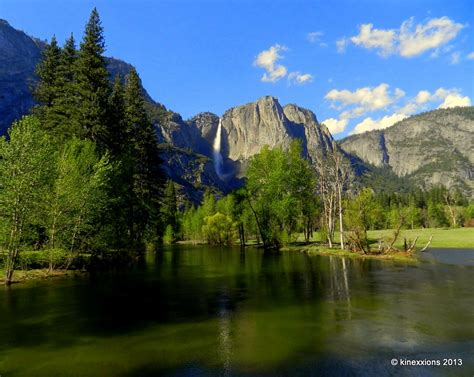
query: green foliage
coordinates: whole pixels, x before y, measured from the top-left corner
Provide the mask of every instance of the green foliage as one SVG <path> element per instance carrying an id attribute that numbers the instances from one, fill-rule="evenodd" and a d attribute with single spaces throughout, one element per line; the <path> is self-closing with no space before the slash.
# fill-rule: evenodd
<path id="1" fill-rule="evenodd" d="M 163 242 L 166 244 L 171 244 L 175 242 L 176 240 L 175 232 L 172 226 L 170 224 L 166 226 L 165 232 L 163 236 Z"/>
<path id="2" fill-rule="evenodd" d="M 346 215 L 345 219 L 346 223 L 346 227 L 349 231 L 349 241 L 350 245 L 349 247 L 366 252 L 366 253 L 370 251 L 368 238 L 367 235 L 367 231 L 374 220 L 375 207 L 374 204 L 374 193 L 372 189 L 364 188 L 353 198 L 347 201 L 346 206 Z"/>
<path id="3" fill-rule="evenodd" d="M 213 215 L 207 216 L 204 219 L 204 224 L 202 228 L 202 232 L 208 243 L 212 245 L 232 245 L 236 233 L 235 229 L 235 225 L 231 218 L 219 212 L 218 212 Z"/>
<path id="4" fill-rule="evenodd" d="M 279 247 L 284 241 L 282 235 L 286 234 L 288 239 L 294 233 L 301 229 L 301 222 L 305 209 L 314 199 L 315 180 L 308 162 L 301 157 L 301 144 L 294 141 L 287 152 L 281 148 L 270 149 L 264 146 L 260 153 L 252 157 L 249 164 L 247 175 L 247 198 L 249 206 L 254 214 L 261 237 L 265 247 Z"/>
<path id="5" fill-rule="evenodd" d="M 90 141 L 73 138 L 66 143 L 59 154 L 55 181 L 49 196 L 50 207 L 46 214 L 48 228 L 49 246 L 53 248 L 60 246 L 73 252 L 81 238 L 81 235 L 93 232 L 93 223 L 106 203 L 106 188 L 111 171 L 111 167 L 107 155 L 100 157 L 96 149 L 96 145 Z"/>
<path id="6" fill-rule="evenodd" d="M 161 207 L 161 218 L 162 224 L 166 225 L 166 232 L 170 226 L 173 233 L 177 231 L 177 201 L 175 187 L 173 181 L 169 180 L 164 191 Z"/>
<path id="7" fill-rule="evenodd" d="M 41 61 L 36 68 L 36 74 L 39 80 L 37 85 L 34 90 L 34 95 L 39 104 L 45 106 L 46 108 L 52 106 L 53 102 L 57 95 L 56 91 L 57 77 L 61 59 L 61 50 L 58 45 L 56 37 L 53 36 L 50 43 L 44 48 Z"/>
<path id="8" fill-rule="evenodd" d="M 47 193 L 53 175 L 54 157 L 50 139 L 40 128 L 38 120 L 32 117 L 25 117 L 9 129 L 9 142 L 4 137 L 0 138 L 0 215 L 1 221 L 0 240 L 6 251 L 6 281 L 10 283 L 16 264 L 20 249 L 28 235 L 27 230 L 36 228 L 28 226 L 39 221 L 42 210 L 43 198 Z"/>
<path id="9" fill-rule="evenodd" d="M 66 266 L 71 256 L 70 253 L 62 249 L 50 249 L 48 250 L 30 250 L 22 252 L 19 257 L 18 264 L 19 268 L 23 270 L 31 269 L 48 268 L 52 264 L 56 266 Z"/>
<path id="10" fill-rule="evenodd" d="M 97 10 L 94 8 L 85 29 L 83 40 L 81 42 L 76 65 L 76 77 L 78 101 L 80 108 L 78 112 L 78 122 L 85 131 L 85 136 L 98 143 L 99 147 L 105 148 L 109 134 L 107 127 L 108 123 L 108 100 L 110 92 L 108 74 L 106 67 L 106 62 L 103 54 L 105 50 L 105 44 L 103 34 L 103 30 Z"/>
<path id="11" fill-rule="evenodd" d="M 163 182 L 163 173 L 160 168 L 161 162 L 156 136 L 152 125 L 149 120 L 144 107 L 144 100 L 139 77 L 135 69 L 131 69 L 126 81 L 124 93 L 125 106 L 124 113 L 124 122 L 126 129 L 127 141 L 124 153 L 125 167 L 125 182 L 131 195 L 127 203 L 128 209 L 127 217 L 129 224 L 128 229 L 132 245 L 140 242 L 148 232 L 153 237 L 158 231 L 160 219 L 160 206 Z"/>
<path id="12" fill-rule="evenodd" d="M 125 121 L 125 106 L 124 89 L 121 77 L 119 75 L 115 77 L 113 88 L 109 100 L 110 113 L 109 120 L 109 129 L 107 141 L 107 147 L 113 158 L 119 158 L 122 153 L 127 142 L 127 133 Z"/>
<path id="13" fill-rule="evenodd" d="M 428 216 L 428 221 L 429 227 L 434 227 L 432 228 L 440 227 L 444 227 L 449 226 L 449 222 L 447 218 L 445 213 L 444 206 L 440 204 L 433 203 L 429 203 L 428 206 L 427 210 Z"/>

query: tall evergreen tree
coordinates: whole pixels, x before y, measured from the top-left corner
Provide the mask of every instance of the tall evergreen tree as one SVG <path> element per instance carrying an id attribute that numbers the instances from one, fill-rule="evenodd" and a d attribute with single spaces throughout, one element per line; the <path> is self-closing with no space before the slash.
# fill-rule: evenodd
<path id="1" fill-rule="evenodd" d="M 127 139 L 125 119 L 125 108 L 124 89 L 121 75 L 116 75 L 112 91 L 112 92 L 109 98 L 109 108 L 111 109 L 109 119 L 109 129 L 107 143 L 107 147 L 111 153 L 112 157 L 116 158 L 123 154 L 127 145 Z"/>
<path id="2" fill-rule="evenodd" d="M 96 8 L 94 8 L 85 29 L 85 33 L 81 43 L 76 66 L 77 78 L 77 88 L 79 109 L 78 120 L 84 130 L 85 136 L 98 143 L 102 149 L 108 137 L 107 127 L 108 123 L 108 99 L 110 90 L 109 86 L 108 73 L 106 67 L 106 61 L 103 55 L 105 48 L 102 25 Z"/>
<path id="3" fill-rule="evenodd" d="M 160 166 L 161 162 L 155 132 L 145 110 L 144 101 L 140 80 L 136 71 L 133 67 L 127 77 L 124 94 L 125 102 L 125 121 L 128 141 L 133 162 L 132 190 L 136 199 L 136 205 L 132 213 L 134 238 L 141 239 L 148 225 L 152 237 L 158 232 L 160 199 L 163 182 L 163 174 Z"/>
<path id="4" fill-rule="evenodd" d="M 60 141 L 76 136 L 80 136 L 82 132 L 78 119 L 78 106 L 79 102 L 76 93 L 76 65 L 78 54 L 76 49 L 75 42 L 72 33 L 62 48 L 59 65 L 57 69 L 56 88 L 56 97 L 49 113 L 47 121 L 56 139 Z"/>
<path id="5" fill-rule="evenodd" d="M 33 94 L 39 106 L 34 109 L 35 114 L 42 120 L 46 119 L 48 110 L 53 104 L 54 99 L 57 97 L 57 91 L 56 89 L 58 73 L 58 68 L 60 64 L 61 54 L 61 49 L 58 44 L 55 36 L 53 35 L 50 43 L 45 48 L 42 54 L 42 58 L 36 69 L 36 74 L 38 78 L 38 82 L 36 86 L 33 90 Z"/>

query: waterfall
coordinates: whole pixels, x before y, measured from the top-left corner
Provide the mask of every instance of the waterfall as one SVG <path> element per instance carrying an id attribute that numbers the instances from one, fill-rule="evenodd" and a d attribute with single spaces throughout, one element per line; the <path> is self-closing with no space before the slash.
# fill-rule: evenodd
<path id="1" fill-rule="evenodd" d="M 221 153 L 221 133 L 222 129 L 221 118 L 219 118 L 219 121 L 217 130 L 215 138 L 213 145 L 213 156 L 215 171 L 219 178 L 223 179 L 223 159 Z"/>

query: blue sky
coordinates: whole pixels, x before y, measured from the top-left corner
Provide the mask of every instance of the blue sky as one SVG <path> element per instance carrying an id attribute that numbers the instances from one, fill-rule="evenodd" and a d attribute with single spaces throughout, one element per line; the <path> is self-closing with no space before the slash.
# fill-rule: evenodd
<path id="1" fill-rule="evenodd" d="M 210 111 L 220 115 L 228 108 L 255 100 L 263 95 L 274 95 L 282 104 L 295 103 L 315 111 L 319 121 L 325 121 L 337 138 L 356 132 L 386 127 L 411 114 L 440 107 L 470 104 L 474 102 L 474 2 L 467 0 L 327 1 L 251 1 L 185 0 L 165 1 L 86 1 L 52 1 L 0 0 L 0 17 L 9 21 L 11 25 L 39 38 L 48 39 L 54 34 L 63 42 L 71 31 L 79 39 L 92 8 L 98 8 L 105 30 L 107 55 L 123 59 L 137 67 L 145 87 L 154 99 L 187 118 L 201 111 Z"/>

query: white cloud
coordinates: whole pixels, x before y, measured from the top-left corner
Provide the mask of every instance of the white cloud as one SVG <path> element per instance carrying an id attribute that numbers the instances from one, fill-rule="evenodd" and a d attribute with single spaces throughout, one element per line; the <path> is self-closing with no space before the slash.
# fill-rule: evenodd
<path id="1" fill-rule="evenodd" d="M 405 96 L 406 92 L 400 89 L 401 88 L 396 88 L 395 91 L 395 98 L 398 99 L 399 99 Z"/>
<path id="2" fill-rule="evenodd" d="M 438 107 L 439 109 L 460 106 L 470 106 L 471 104 L 470 98 L 466 96 L 462 96 L 456 89 L 450 89 L 438 88 L 433 95 L 429 92 L 424 90 L 418 92 L 417 96 L 412 100 L 407 102 L 404 107 L 400 108 L 394 113 L 375 120 L 369 116 L 356 125 L 350 134 L 355 134 L 378 129 L 384 129 L 389 127 L 415 113 L 420 111 L 422 108 L 420 106 L 429 102 L 436 102 L 443 101 Z"/>
<path id="3" fill-rule="evenodd" d="M 267 50 L 260 52 L 254 62 L 254 65 L 262 68 L 266 70 L 261 79 L 261 81 L 266 82 L 275 82 L 283 78 L 287 75 L 287 68 L 283 65 L 277 63 L 277 61 L 283 58 L 279 53 L 288 49 L 286 47 L 278 44 L 273 45 Z"/>
<path id="4" fill-rule="evenodd" d="M 290 83 L 294 83 L 300 85 L 301 85 L 312 82 L 313 78 L 312 74 L 306 73 L 307 74 L 302 74 L 299 72 L 290 72 L 292 73 L 288 74 L 288 79 Z"/>
<path id="5" fill-rule="evenodd" d="M 446 44 L 450 41 L 455 38 L 464 25 L 457 23 L 456 23 L 447 17 L 445 17 L 431 19 L 424 24 L 417 24 L 413 31 L 413 18 L 403 22 L 400 29 L 400 34 L 399 38 L 400 42 L 400 55 L 404 57 L 410 57 L 419 55 L 428 50 L 432 49 L 436 49 Z"/>
<path id="6" fill-rule="evenodd" d="M 394 54 L 398 54 L 403 57 L 410 58 L 421 54 L 429 50 L 434 50 L 432 57 L 438 56 L 440 49 L 457 36 L 460 30 L 466 26 L 455 22 L 447 17 L 435 18 L 428 20 L 424 23 L 414 26 L 413 17 L 402 23 L 399 29 L 377 29 L 370 23 L 361 25 L 359 29 L 359 34 L 348 39 L 344 38 L 337 42 L 338 51 L 345 51 L 345 48 L 349 42 L 365 48 L 378 50 L 379 54 L 385 57 Z M 446 47 L 443 52 L 448 52 Z M 341 41 L 341 47 L 338 45 Z"/>
<path id="7" fill-rule="evenodd" d="M 323 121 L 322 124 L 326 125 L 326 126 L 333 135 L 336 134 L 343 132 L 348 124 L 348 119 L 340 119 L 330 118 Z"/>
<path id="8" fill-rule="evenodd" d="M 360 30 L 358 35 L 351 38 L 350 39 L 351 42 L 356 45 L 362 46 L 368 49 L 381 49 L 380 54 L 383 56 L 387 56 L 394 52 L 395 47 L 395 43 L 396 33 L 394 30 L 385 30 L 373 29 L 373 24 L 364 24 L 360 26 Z"/>
<path id="9" fill-rule="evenodd" d="M 345 53 L 347 45 L 348 45 L 349 41 L 348 39 L 344 38 L 341 39 L 336 41 L 336 44 L 338 53 Z"/>
<path id="10" fill-rule="evenodd" d="M 370 111 L 381 110 L 394 103 L 404 96 L 405 92 L 398 88 L 395 89 L 395 93 L 392 95 L 389 90 L 389 84 L 383 83 L 375 87 L 365 87 L 357 89 L 354 91 L 333 89 L 326 94 L 324 98 L 333 102 L 332 103 L 331 107 L 339 109 L 348 109 L 341 115 L 345 118 L 351 118 L 360 116 Z"/>
<path id="11" fill-rule="evenodd" d="M 459 63 L 460 61 L 460 55 L 461 55 L 459 51 L 458 51 L 451 53 L 451 64 L 455 65 Z"/>
<path id="12" fill-rule="evenodd" d="M 315 32 L 311 32 L 307 33 L 307 39 L 312 43 L 319 41 L 320 39 L 324 34 L 323 32 L 319 31 L 313 31 Z"/>
<path id="13" fill-rule="evenodd" d="M 462 96 L 459 89 L 454 88 L 448 89 L 442 88 L 438 88 L 432 95 L 429 91 L 423 90 L 418 92 L 417 96 L 415 98 L 415 102 L 420 105 L 425 104 L 431 102 L 442 102 L 437 108 L 443 108 L 459 106 L 470 106 L 471 104 L 470 98 L 466 96 Z"/>
<path id="14" fill-rule="evenodd" d="M 357 134 L 378 129 L 383 129 L 387 128 L 404 119 L 408 117 L 408 114 L 398 113 L 393 114 L 385 116 L 381 118 L 375 120 L 370 117 L 365 118 L 363 121 L 356 125 L 354 129 L 351 132 L 351 134 Z"/>
<path id="15" fill-rule="evenodd" d="M 372 116 L 366 117 L 355 126 L 351 133 L 354 134 L 379 129 L 385 129 L 413 114 L 423 111 L 436 108 L 444 108 L 460 106 L 471 106 L 471 101 L 469 97 L 461 94 L 459 89 L 454 88 L 446 89 L 441 87 L 437 89 L 432 93 L 426 90 L 421 90 L 413 97 L 406 98 L 401 107 L 399 104 L 401 99 L 406 97 L 406 93 L 397 87 L 392 95 L 387 84 L 381 84 L 374 88 L 367 87 L 358 89 L 352 92 L 347 90 L 333 90 L 327 93 L 325 98 L 332 101 L 332 107 L 342 111 L 338 117 L 330 118 L 323 122 L 329 129 L 333 133 L 339 133 L 344 131 L 347 127 L 350 120 L 354 118 L 358 118 L 367 113 L 383 110 L 391 110 L 391 114 L 376 118 Z"/>
<path id="16" fill-rule="evenodd" d="M 470 53 L 465 57 L 469 60 L 474 60 L 474 51 Z"/>
<path id="17" fill-rule="evenodd" d="M 451 93 L 446 96 L 443 102 L 438 108 L 447 108 L 461 106 L 471 106 L 471 102 L 469 97 L 465 96 L 464 97 L 457 93 Z"/>
<path id="18" fill-rule="evenodd" d="M 420 90 L 415 98 L 416 103 L 421 104 L 423 104 L 429 101 L 430 101 L 431 95 L 429 91 L 423 90 L 421 92 Z"/>

